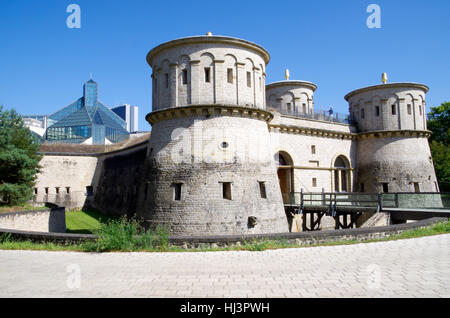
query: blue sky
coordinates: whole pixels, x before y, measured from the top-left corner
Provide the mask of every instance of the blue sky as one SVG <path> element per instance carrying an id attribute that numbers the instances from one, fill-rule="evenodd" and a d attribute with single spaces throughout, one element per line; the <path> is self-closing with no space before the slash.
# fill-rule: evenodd
<path id="1" fill-rule="evenodd" d="M 144 59 L 149 50 L 161 43 L 180 37 L 206 34 L 209 30 L 214 34 L 241 38 L 260 44 L 268 50 L 272 57 L 267 69 L 267 83 L 284 80 L 284 69 L 289 68 L 292 79 L 312 81 L 318 86 L 315 96 L 315 108 L 327 109 L 332 104 L 338 112 L 348 112 L 348 106 L 344 99 L 345 94 L 360 87 L 379 84 L 382 72 L 388 72 L 389 82 L 418 82 L 428 85 L 427 106 L 436 106 L 450 98 L 450 1 L 444 0 L 412 1 L 378 1 L 324 1 L 210 0 L 174 1 L 132 0 L 44 0 L 40 1 L 2 0 L 0 4 L 0 105 L 15 109 L 22 114 L 46 114 L 53 113 L 81 96 L 83 83 L 88 80 L 90 72 L 99 84 L 99 99 L 110 107 L 125 103 L 140 106 L 139 130 L 149 130 L 150 126 L 144 121 L 145 114 L 151 111 L 151 70 Z M 81 29 L 68 29 L 66 8 L 71 2 L 81 6 Z M 366 24 L 367 16 L 366 8 L 373 2 L 381 7 L 381 29 L 369 29 Z"/>

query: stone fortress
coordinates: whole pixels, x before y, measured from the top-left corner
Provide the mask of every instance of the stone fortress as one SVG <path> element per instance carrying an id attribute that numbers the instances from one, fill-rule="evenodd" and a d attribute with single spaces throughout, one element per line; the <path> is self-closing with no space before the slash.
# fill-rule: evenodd
<path id="1" fill-rule="evenodd" d="M 136 215 L 152 225 L 167 225 L 173 235 L 249 234 L 289 232 L 283 201 L 292 192 L 439 192 L 427 138 L 431 135 L 426 126 L 426 101 L 427 86 L 414 83 L 386 83 L 354 90 L 345 96 L 349 104 L 349 114 L 345 119 L 339 115 L 315 110 L 313 96 L 317 86 L 313 83 L 288 79 L 266 85 L 266 67 L 270 59 L 269 53 L 259 45 L 242 39 L 208 34 L 204 36 L 187 37 L 161 44 L 148 52 L 147 61 L 152 70 L 152 112 L 145 117 L 152 126 L 150 139 L 130 147 L 105 153 L 64 153 L 44 151 L 43 168 L 36 185 L 34 201 L 55 201 L 73 207 L 89 206 L 105 213 L 120 215 Z"/>

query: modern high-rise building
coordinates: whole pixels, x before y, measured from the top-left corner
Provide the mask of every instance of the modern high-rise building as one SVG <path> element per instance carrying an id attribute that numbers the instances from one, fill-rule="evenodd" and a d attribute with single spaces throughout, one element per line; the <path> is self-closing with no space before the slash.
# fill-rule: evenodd
<path id="1" fill-rule="evenodd" d="M 119 142 L 129 137 L 126 122 L 98 100 L 98 84 L 91 79 L 83 85 L 83 96 L 74 102 L 58 111 L 48 116 L 47 123 L 48 127 L 44 136 L 47 142 L 83 143 L 84 144 L 107 144 Z"/>
<path id="2" fill-rule="evenodd" d="M 24 122 L 24 125 L 29 128 L 32 132 L 36 134 L 40 137 L 42 138 L 45 134 L 47 126 L 47 116 L 45 115 L 23 115 L 21 116 Z"/>
<path id="3" fill-rule="evenodd" d="M 128 132 L 134 132 L 138 131 L 138 107 L 136 106 L 132 106 L 128 104 L 123 104 L 125 105 L 115 107 L 111 109 L 111 110 L 124 120 L 126 121 L 127 129 Z"/>

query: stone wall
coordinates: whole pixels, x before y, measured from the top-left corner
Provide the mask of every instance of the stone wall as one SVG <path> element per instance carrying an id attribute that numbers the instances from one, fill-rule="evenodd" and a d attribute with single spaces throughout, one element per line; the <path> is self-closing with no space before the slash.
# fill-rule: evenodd
<path id="1" fill-rule="evenodd" d="M 313 84 L 309 82 L 295 81 L 284 81 L 280 82 L 272 83 L 266 86 L 267 105 L 267 109 L 272 109 L 270 108 L 281 110 L 285 112 L 293 112 L 305 114 L 313 114 L 314 108 L 313 94 L 317 87 Z"/>
<path id="2" fill-rule="evenodd" d="M 147 141 L 124 149 L 107 153 L 91 154 L 45 153 L 40 163 L 42 167 L 36 182 L 37 194 L 33 195 L 32 204 L 41 205 L 46 202 L 50 202 L 64 206 L 69 210 L 87 208 L 94 208 L 105 214 L 116 215 L 130 215 L 135 213 L 136 197 L 139 190 L 139 182 L 142 166 L 145 160 Z"/>
<path id="3" fill-rule="evenodd" d="M 352 119 L 357 125 L 361 132 L 369 131 L 390 130 L 426 130 L 426 108 L 425 95 L 428 90 L 426 86 L 420 84 L 410 83 L 392 83 L 394 84 L 379 85 L 362 89 L 350 93 L 345 97 L 348 100 Z"/>
<path id="4" fill-rule="evenodd" d="M 81 154 L 45 153 L 40 163 L 42 170 L 37 176 L 35 187 L 35 193 L 32 200 L 34 204 L 40 204 L 46 202 L 52 202 L 58 204 L 63 205 L 68 209 L 76 209 L 84 206 L 88 193 L 88 187 L 92 185 L 92 180 L 96 171 L 97 163 L 98 159 L 97 155 L 88 154 L 82 155 Z"/>
<path id="5" fill-rule="evenodd" d="M 93 192 L 86 202 L 85 207 L 93 208 L 109 215 L 125 215 L 132 216 L 136 213 L 137 196 L 140 190 L 140 181 L 146 156 L 147 146 L 145 142 L 145 144 L 130 148 L 122 151 L 104 155 L 99 158 L 95 174 L 92 181 L 93 187 Z"/>
<path id="6" fill-rule="evenodd" d="M 149 144 L 148 156 L 142 182 L 144 186 L 139 196 L 138 215 L 145 218 L 152 225 L 168 225 L 172 234 L 198 235 L 217 234 L 276 233 L 289 231 L 278 183 L 273 155 L 268 147 L 269 135 L 265 118 L 270 114 L 264 111 L 220 106 L 214 108 L 205 105 L 204 109 L 196 107 L 199 111 L 193 110 L 190 117 L 186 115 L 160 121 L 153 123 L 152 137 Z M 225 183 L 229 184 L 230 197 L 226 198 L 224 192 Z M 264 183 L 266 198 L 261 195 L 261 183 Z M 181 192 L 178 199 L 176 193 L 177 185 Z M 256 224 L 249 224 L 254 216 Z"/>
<path id="7" fill-rule="evenodd" d="M 40 232 L 48 232 L 65 233 L 66 229 L 65 215 L 65 211 L 64 207 L 55 207 L 57 208 L 52 208 L 33 211 L 29 211 L 5 213 L 0 213 L 0 228 L 5 229 Z"/>
<path id="8" fill-rule="evenodd" d="M 153 96 L 153 111 L 171 107 L 180 107 L 199 104 L 222 104 L 248 106 L 261 108 L 265 108 L 265 67 L 269 57 L 267 52 L 259 46 L 250 42 L 232 38 L 212 36 L 214 37 L 194 37 L 177 40 L 163 44 L 150 51 L 147 59 L 153 70 L 152 78 Z M 205 69 L 209 70 L 209 82 L 206 81 Z M 228 73 L 231 69 L 230 79 Z"/>
<path id="9" fill-rule="evenodd" d="M 358 163 L 357 167 L 358 181 L 359 184 L 364 184 L 365 191 L 374 193 L 383 192 L 383 183 L 388 185 L 388 192 L 416 192 L 414 182 L 419 188 L 420 192 L 438 192 L 437 182 L 428 141 L 426 137 L 412 136 L 403 135 L 405 136 L 377 137 L 361 138 L 358 142 L 357 151 Z"/>
<path id="10" fill-rule="evenodd" d="M 335 191 L 334 182 L 334 164 L 337 157 L 342 156 L 347 159 L 349 171 L 349 190 L 354 190 L 355 177 L 354 170 L 357 166 L 356 149 L 356 136 L 349 125 L 337 124 L 326 122 L 316 121 L 292 117 L 276 115 L 274 119 L 269 123 L 270 128 L 271 146 L 273 155 L 280 152 L 288 156 L 292 159 L 293 172 L 293 188 L 291 192 L 321 192 L 323 189 L 326 193 Z"/>

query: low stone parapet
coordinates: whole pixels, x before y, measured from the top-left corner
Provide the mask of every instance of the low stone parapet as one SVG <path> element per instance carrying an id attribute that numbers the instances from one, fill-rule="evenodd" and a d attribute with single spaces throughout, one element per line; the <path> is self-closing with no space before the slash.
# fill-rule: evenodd
<path id="1" fill-rule="evenodd" d="M 4 229 L 35 232 L 49 232 L 64 233 L 66 232 L 65 213 L 65 207 L 51 204 L 48 204 L 46 208 L 30 211 L 25 211 L 4 213 L 0 213 L 0 229 Z"/>
<path id="2" fill-rule="evenodd" d="M 408 230 L 422 228 L 430 226 L 436 223 L 448 220 L 447 218 L 432 218 L 415 222 L 386 226 L 363 228 L 320 231 L 291 233 L 242 235 L 196 236 L 174 236 L 170 237 L 168 242 L 170 246 L 176 246 L 188 249 L 227 247 L 238 246 L 255 241 L 274 240 L 283 240 L 301 246 L 305 246 L 336 241 L 358 241 L 362 242 L 377 239 L 383 238 L 398 234 Z M 66 242 L 79 243 L 98 239 L 96 235 L 88 234 L 49 233 L 4 229 L 0 228 L 0 235 L 7 234 L 13 239 L 22 240 L 30 240 L 36 242 Z"/>

